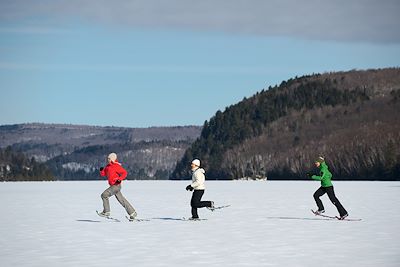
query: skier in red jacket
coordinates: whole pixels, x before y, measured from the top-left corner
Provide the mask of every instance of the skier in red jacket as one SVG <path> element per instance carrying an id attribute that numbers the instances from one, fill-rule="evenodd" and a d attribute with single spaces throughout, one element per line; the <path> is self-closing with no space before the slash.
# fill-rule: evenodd
<path id="1" fill-rule="evenodd" d="M 109 197 L 115 195 L 120 204 L 124 207 L 129 216 L 129 220 L 134 220 L 137 215 L 135 210 L 125 197 L 121 194 L 121 182 L 127 177 L 127 172 L 121 165 L 117 160 L 117 155 L 114 153 L 110 153 L 107 158 L 108 164 L 104 168 L 100 168 L 100 176 L 107 176 L 110 187 L 105 190 L 101 195 L 103 202 L 103 210 L 99 215 L 103 217 L 110 217 L 110 212 Z"/>

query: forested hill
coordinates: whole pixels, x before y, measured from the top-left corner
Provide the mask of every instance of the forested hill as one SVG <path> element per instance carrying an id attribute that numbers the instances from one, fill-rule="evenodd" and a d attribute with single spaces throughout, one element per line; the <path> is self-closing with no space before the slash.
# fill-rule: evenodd
<path id="1" fill-rule="evenodd" d="M 400 68 L 385 69 L 328 73 L 301 77 L 282 82 L 279 86 L 270 87 L 239 103 L 228 107 L 223 112 L 219 111 L 210 120 L 205 122 L 200 136 L 185 153 L 183 158 L 177 165 L 170 179 L 184 179 L 188 177 L 188 164 L 192 158 L 201 158 L 209 179 L 267 178 L 272 179 L 306 179 L 305 174 L 313 169 L 313 161 L 320 155 L 324 156 L 336 179 L 375 179 L 400 180 Z"/>

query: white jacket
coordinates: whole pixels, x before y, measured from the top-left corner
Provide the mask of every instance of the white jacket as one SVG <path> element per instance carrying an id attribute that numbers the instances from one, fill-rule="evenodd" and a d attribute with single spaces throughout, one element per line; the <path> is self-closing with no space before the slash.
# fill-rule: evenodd
<path id="1" fill-rule="evenodd" d="M 204 190 L 205 188 L 205 170 L 201 168 L 197 168 L 192 174 L 192 182 L 191 186 L 196 190 Z"/>

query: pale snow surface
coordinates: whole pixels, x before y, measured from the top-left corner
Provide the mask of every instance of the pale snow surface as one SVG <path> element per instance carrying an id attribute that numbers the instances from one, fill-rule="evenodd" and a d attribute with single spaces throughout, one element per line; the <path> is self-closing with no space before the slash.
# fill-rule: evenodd
<path id="1" fill-rule="evenodd" d="M 336 194 L 350 214 L 350 218 L 361 218 L 362 221 L 346 221 L 328 220 L 312 215 L 309 208 L 316 208 L 312 195 L 319 186 L 318 182 L 308 181 L 273 181 L 251 182 L 247 181 L 209 182 L 203 200 L 214 200 L 217 205 L 231 204 L 231 207 L 213 212 L 206 209 L 199 210 L 199 216 L 208 220 L 194 222 L 178 220 L 190 216 L 190 192 L 184 191 L 188 182 L 158 181 L 124 181 L 122 192 L 137 210 L 139 217 L 151 220 L 146 222 L 130 222 L 125 219 L 125 212 L 113 196 L 110 200 L 112 215 L 122 222 L 113 222 L 96 215 L 95 210 L 102 210 L 100 195 L 107 186 L 105 181 L 86 182 L 44 182 L 0 183 L 1 216 L 0 266 L 148 266 L 325 266 L 349 266 L 372 267 L 400 266 L 400 182 L 334 182 Z M 323 198 L 327 214 L 337 216 L 337 212 L 325 194 Z"/>

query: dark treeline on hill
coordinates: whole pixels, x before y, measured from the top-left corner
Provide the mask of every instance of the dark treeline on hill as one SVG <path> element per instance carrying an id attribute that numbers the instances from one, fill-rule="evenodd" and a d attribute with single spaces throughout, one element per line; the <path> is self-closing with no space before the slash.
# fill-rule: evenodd
<path id="1" fill-rule="evenodd" d="M 36 161 L 33 157 L 29 159 L 23 153 L 14 151 L 9 147 L 3 149 L 0 148 L 0 181 L 46 181 L 53 180 L 53 175 L 49 168 L 45 164 L 36 162 Z"/>
<path id="2" fill-rule="evenodd" d="M 188 179 L 188 165 L 192 158 L 200 158 L 208 172 L 207 178 L 214 179 L 262 178 L 275 179 L 306 179 L 305 173 L 311 171 L 313 160 L 320 155 L 325 156 L 336 179 L 357 179 L 400 180 L 400 68 L 343 72 L 320 74 L 291 79 L 267 90 L 263 90 L 252 97 L 226 108 L 224 112 L 219 111 L 210 120 L 205 122 L 200 136 L 185 153 L 182 159 L 178 163 L 170 179 Z"/>

